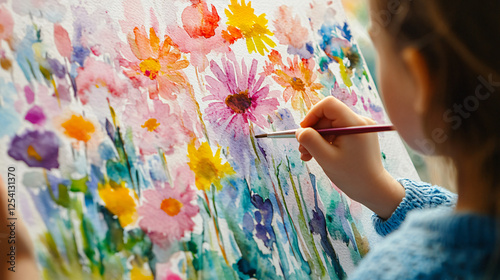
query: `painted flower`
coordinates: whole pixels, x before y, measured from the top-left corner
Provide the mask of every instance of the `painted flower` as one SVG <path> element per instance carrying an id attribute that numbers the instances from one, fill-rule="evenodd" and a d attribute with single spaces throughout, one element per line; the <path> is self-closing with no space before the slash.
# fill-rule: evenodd
<path id="1" fill-rule="evenodd" d="M 203 0 L 191 0 L 192 5 L 187 7 L 183 12 L 181 16 L 184 28 L 189 35 L 194 38 L 204 37 L 205 38 L 209 38 L 215 35 L 215 29 L 219 26 L 219 22 L 220 18 L 215 7 L 211 4 L 211 12 L 208 8 L 207 3 Z"/>
<path id="2" fill-rule="evenodd" d="M 157 186 L 153 189 L 148 189 L 143 192 L 141 204 L 137 209 L 140 218 L 139 225 L 148 235 L 152 242 L 162 247 L 167 247 L 170 243 L 183 237 L 187 231 L 193 231 L 195 224 L 193 219 L 199 211 L 199 207 L 192 203 L 196 198 L 196 193 L 192 188 L 188 187 L 183 190 L 177 187 L 172 188 L 168 183 L 163 186 Z"/>
<path id="3" fill-rule="evenodd" d="M 266 62 L 265 73 L 266 75 L 274 74 L 272 78 L 285 89 L 282 95 L 287 103 L 291 99 L 292 107 L 297 110 L 302 108 L 301 99 L 305 104 L 308 110 L 321 99 L 316 91 L 324 87 L 319 83 L 315 83 L 317 76 L 314 71 L 315 64 L 313 59 L 306 60 L 306 59 L 299 60 L 296 55 L 293 60 L 289 58 L 287 59 L 289 66 L 286 66 L 282 61 L 281 55 L 274 49 L 269 56 L 270 62 Z"/>
<path id="4" fill-rule="evenodd" d="M 228 19 L 227 23 L 228 27 L 227 31 L 223 32 L 224 38 L 229 42 L 234 43 L 237 39 L 242 38 L 246 39 L 247 48 L 250 53 L 257 52 L 262 55 L 268 51 L 267 45 L 272 48 L 276 46 L 275 42 L 269 37 L 274 35 L 267 27 L 268 21 L 266 18 L 264 13 L 258 16 L 255 13 L 250 1 L 245 5 L 245 0 L 241 0 L 241 4 L 238 3 L 238 0 L 231 0 L 231 3 L 225 11 L 225 13 Z"/>
<path id="5" fill-rule="evenodd" d="M 69 35 L 62 25 L 58 24 L 54 24 L 54 42 L 58 51 L 62 56 L 67 58 L 67 59 L 71 60 L 73 49 Z"/>
<path id="6" fill-rule="evenodd" d="M 197 189 L 206 191 L 209 190 L 212 184 L 220 191 L 222 188 L 221 180 L 226 176 L 234 174 L 236 173 L 228 162 L 222 164 L 221 153 L 221 147 L 218 147 L 214 156 L 210 145 L 206 142 L 202 143 L 198 149 L 196 149 L 194 141 L 188 145 L 188 156 L 189 160 L 188 165 L 195 175 Z"/>
<path id="7" fill-rule="evenodd" d="M 288 45 L 287 53 L 293 55 L 298 55 L 304 59 L 309 59 L 313 57 L 314 53 L 314 49 L 311 42 L 307 42 L 309 36 L 308 29 L 302 26 L 299 16 L 293 16 L 291 8 L 285 5 L 279 7 L 279 9 L 276 14 L 276 18 L 273 22 L 275 29 L 274 34 L 279 41 L 279 44 Z"/>
<path id="8" fill-rule="evenodd" d="M 128 85 L 126 81 L 122 81 L 115 73 L 115 70 L 112 65 L 101 61 L 96 61 L 93 57 L 85 60 L 84 67 L 78 68 L 75 82 L 78 90 L 77 91 L 79 98 L 84 105 L 90 102 L 92 106 L 93 104 L 92 100 L 103 103 L 107 106 L 106 98 L 110 96 L 117 97 L 122 97 L 127 95 L 128 91 Z"/>
<path id="9" fill-rule="evenodd" d="M 33 124 L 39 125 L 43 125 L 45 123 L 46 119 L 46 117 L 44 113 L 42 108 L 36 105 L 34 105 L 26 114 L 25 119 Z"/>
<path id="10" fill-rule="evenodd" d="M 297 49 L 303 48 L 308 38 L 308 32 L 307 28 L 303 27 L 298 17 L 293 17 L 291 9 L 288 6 L 284 5 L 279 7 L 276 18 L 273 22 L 275 29 L 275 35 L 280 44 L 289 45 Z"/>
<path id="11" fill-rule="evenodd" d="M 136 206 L 136 202 L 134 198 L 137 197 L 135 191 L 124 186 L 124 182 L 121 184 L 117 184 L 112 182 L 100 187 L 98 190 L 99 195 L 105 204 L 106 208 L 112 213 L 117 216 L 121 226 L 124 227 L 132 223 L 137 219 Z"/>
<path id="12" fill-rule="evenodd" d="M 385 121 L 385 116 L 384 111 L 382 107 L 375 104 L 373 104 L 369 97 L 366 103 L 365 101 L 365 97 L 361 96 L 361 100 L 365 111 L 370 113 L 371 117 L 378 123 L 384 123 Z"/>
<path id="13" fill-rule="evenodd" d="M 131 127 L 134 139 L 140 150 L 141 154 L 149 155 L 157 153 L 159 148 L 168 154 L 172 153 L 176 145 L 185 143 L 194 137 L 194 132 L 187 127 L 189 120 L 181 117 L 173 111 L 173 107 L 160 100 L 151 100 L 148 105 L 148 100 L 144 97 L 138 96 L 134 99 L 130 99 L 131 102 L 125 106 L 124 117 L 127 121 L 126 125 Z"/>
<path id="14" fill-rule="evenodd" d="M 75 139 L 80 141 L 87 142 L 91 139 L 92 134 L 95 132 L 95 128 L 92 122 L 89 121 L 80 115 L 72 115 L 70 119 L 61 124 L 61 125 L 64 130 L 64 134 L 71 138 Z"/>
<path id="15" fill-rule="evenodd" d="M 172 40 L 178 47 L 181 52 L 190 54 L 190 63 L 201 71 L 205 70 L 209 63 L 207 56 L 211 51 L 224 52 L 229 51 L 229 46 L 222 36 L 222 31 L 219 25 L 220 18 L 213 4 L 210 11 L 205 0 L 191 0 L 192 4 L 185 9 L 182 14 L 182 27 L 176 25 L 167 27 L 167 32 Z"/>
<path id="16" fill-rule="evenodd" d="M 351 90 L 345 88 L 341 88 L 337 81 L 336 83 L 335 81 L 334 87 L 331 91 L 331 95 L 335 97 L 344 103 L 350 108 L 355 111 L 358 111 L 355 107 L 358 101 L 358 99 L 357 95 L 354 90 L 349 91 Z"/>
<path id="17" fill-rule="evenodd" d="M 8 10 L 5 6 L 1 5 L 0 8 L 0 41 L 4 40 L 6 41 L 10 41 L 12 36 L 13 32 L 14 21 L 11 14 L 10 14 Z"/>
<path id="18" fill-rule="evenodd" d="M 136 265 L 134 265 L 130 271 L 130 279 L 133 280 L 154 280 L 154 276 L 149 269 L 145 269 L 144 267 L 140 267 Z"/>
<path id="19" fill-rule="evenodd" d="M 59 140 L 53 132 L 49 131 L 28 131 L 21 135 L 16 135 L 12 140 L 8 152 L 9 156 L 16 160 L 22 161 L 31 167 L 41 167 L 47 169 L 58 168 L 59 166 L 58 160 L 59 152 Z"/>
<path id="20" fill-rule="evenodd" d="M 319 66 L 322 72 L 328 70 L 329 66 L 332 62 L 339 64 L 341 77 L 345 85 L 351 87 L 353 84 L 351 79 L 355 73 L 358 77 L 362 77 L 365 73 L 362 59 L 357 46 L 349 42 L 352 38 L 348 25 L 344 23 L 344 26 L 332 25 L 323 24 L 319 32 L 321 39 L 319 46 L 324 52 L 327 58 L 322 60 Z"/>
<path id="21" fill-rule="evenodd" d="M 279 104 L 278 100 L 272 96 L 275 92 L 270 92 L 269 85 L 262 86 L 265 77 L 261 76 L 258 80 L 256 79 L 257 65 L 257 60 L 253 60 L 249 70 L 242 60 L 241 69 L 233 54 L 228 61 L 223 58 L 221 67 L 213 61 L 211 61 L 210 68 L 216 79 L 207 75 L 206 79 L 208 84 L 207 89 L 213 94 L 203 98 L 203 101 L 212 101 L 208 106 L 205 112 L 209 121 L 215 124 L 221 129 L 236 136 L 249 134 L 249 121 L 250 121 L 263 128 L 268 126 L 266 116 L 276 110 Z"/>
<path id="22" fill-rule="evenodd" d="M 141 28 L 137 27 L 134 28 L 134 36 L 128 36 L 129 45 L 134 57 L 125 58 L 120 61 L 121 66 L 125 68 L 124 72 L 134 83 L 137 87 L 148 87 L 150 98 L 156 99 L 160 96 L 166 99 L 176 99 L 174 93 L 178 93 L 186 89 L 188 83 L 187 78 L 182 70 L 186 68 L 190 63 L 186 60 L 181 60 L 181 53 L 177 47 L 168 36 L 165 36 L 164 41 L 161 42 L 154 29 L 150 27 L 149 38 L 143 25 Z"/>

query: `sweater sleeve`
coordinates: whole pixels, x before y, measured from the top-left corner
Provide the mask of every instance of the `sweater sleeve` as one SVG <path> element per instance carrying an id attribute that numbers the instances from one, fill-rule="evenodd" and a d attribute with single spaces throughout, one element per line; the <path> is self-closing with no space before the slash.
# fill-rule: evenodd
<path id="1" fill-rule="evenodd" d="M 456 204 L 457 195 L 443 188 L 437 186 L 433 186 L 427 183 L 418 182 L 408 179 L 399 179 L 398 181 L 405 189 L 406 194 L 402 201 L 390 218 L 386 220 L 382 219 L 378 215 L 373 214 L 372 219 L 376 232 L 381 235 L 385 236 L 398 228 L 405 219 L 408 212 L 417 209 L 433 208 L 441 206 L 452 207 Z"/>

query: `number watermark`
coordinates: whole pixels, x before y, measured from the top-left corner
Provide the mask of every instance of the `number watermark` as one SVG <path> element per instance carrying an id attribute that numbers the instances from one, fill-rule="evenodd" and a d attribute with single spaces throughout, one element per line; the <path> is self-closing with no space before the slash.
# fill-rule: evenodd
<path id="1" fill-rule="evenodd" d="M 17 185 L 18 181 L 16 172 L 16 168 L 13 166 L 9 166 L 7 169 L 7 220 L 5 225 L 8 229 L 7 241 L 8 245 L 7 256 L 8 270 L 15 273 L 16 265 L 16 224 L 17 220 L 16 209 L 17 211 L 16 195 Z"/>

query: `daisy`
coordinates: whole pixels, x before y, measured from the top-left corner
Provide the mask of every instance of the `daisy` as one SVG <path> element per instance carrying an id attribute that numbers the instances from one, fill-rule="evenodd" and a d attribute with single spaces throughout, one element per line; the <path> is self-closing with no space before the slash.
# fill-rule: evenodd
<path id="1" fill-rule="evenodd" d="M 148 189 L 143 192 L 142 197 L 141 205 L 137 208 L 137 212 L 140 218 L 139 224 L 140 228 L 146 232 L 150 238 L 152 242 L 162 247 L 166 247 L 174 241 L 181 239 L 187 231 L 193 231 L 195 224 L 193 219 L 199 211 L 199 207 L 192 203 L 196 198 L 195 191 L 189 187 L 181 191 L 181 188 L 175 187 L 173 188 L 166 182 L 164 186 L 157 186 L 153 189 Z"/>
<path id="2" fill-rule="evenodd" d="M 157 153 L 159 147 L 167 154 L 171 154 L 177 145 L 185 143 L 194 137 L 194 132 L 185 126 L 190 124 L 186 118 L 182 118 L 174 112 L 174 108 L 161 100 L 152 100 L 148 101 L 146 97 L 138 95 L 130 99 L 130 103 L 126 105 L 123 113 L 127 126 L 131 127 L 135 144 L 136 142 L 142 155 L 149 155 Z M 173 130 L 177 133 L 172 133 Z"/>
<path id="3" fill-rule="evenodd" d="M 134 83 L 138 87 L 147 87 L 150 94 L 150 98 L 157 99 L 158 95 L 166 99 L 176 99 L 174 93 L 178 93 L 186 89 L 188 82 L 187 78 L 182 70 L 186 68 L 190 63 L 186 60 L 181 60 L 181 53 L 177 47 L 168 36 L 165 36 L 164 41 L 161 42 L 154 29 L 150 27 L 149 38 L 143 25 L 141 28 L 137 27 L 134 28 L 134 36 L 128 36 L 130 48 L 134 56 L 120 60 L 121 67 L 125 68 L 124 72 Z"/>
<path id="4" fill-rule="evenodd" d="M 203 98 L 203 101 L 209 101 L 211 102 L 205 111 L 205 115 L 211 123 L 216 124 L 221 130 L 234 135 L 234 137 L 245 135 L 249 135 L 249 121 L 263 128 L 268 126 L 266 116 L 276 110 L 279 104 L 278 100 L 272 96 L 274 93 L 270 92 L 269 85 L 262 86 L 265 78 L 263 75 L 257 81 L 256 77 L 257 67 L 257 60 L 253 60 L 249 70 L 243 60 L 241 64 L 241 69 L 233 54 L 228 60 L 223 59 L 220 67 L 216 62 L 211 61 L 210 68 L 215 78 L 208 76 L 206 79 L 208 84 L 207 89 L 213 94 Z"/>
<path id="5" fill-rule="evenodd" d="M 296 55 L 293 60 L 289 58 L 287 60 L 289 66 L 286 66 L 282 61 L 281 55 L 274 49 L 269 56 L 270 62 L 266 62 L 265 73 L 266 75 L 274 74 L 272 78 L 285 89 L 282 95 L 287 103 L 290 98 L 293 109 L 299 110 L 302 106 L 301 101 L 303 101 L 308 109 L 321 100 L 317 91 L 324 87 L 319 83 L 315 83 L 317 76 L 314 72 L 315 63 L 313 59 L 301 59 L 300 61 Z"/>

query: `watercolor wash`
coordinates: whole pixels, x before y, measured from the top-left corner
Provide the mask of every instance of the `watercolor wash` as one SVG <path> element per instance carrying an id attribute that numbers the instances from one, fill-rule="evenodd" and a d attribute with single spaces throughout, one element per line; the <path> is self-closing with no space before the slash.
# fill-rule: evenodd
<path id="1" fill-rule="evenodd" d="M 29 1 L 0 1 L 0 167 L 16 166 L 19 183 L 18 192 L 20 213 L 30 229 L 40 270 L 45 279 L 344 279 L 377 240 L 369 221 L 371 212 L 347 197 L 325 177 L 318 166 L 301 162 L 295 140 L 254 139 L 258 133 L 298 128 L 297 124 L 310 108 L 324 97 L 334 95 L 357 112 L 383 123 L 387 120 L 374 86 L 345 18 L 340 1 L 250 1 L 246 0 L 94 1 L 33 0 Z M 384 164 L 395 175 L 414 172 L 399 139 L 393 133 L 381 135 Z"/>

